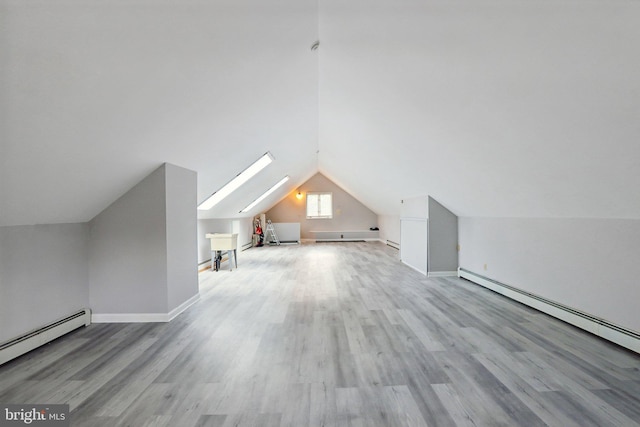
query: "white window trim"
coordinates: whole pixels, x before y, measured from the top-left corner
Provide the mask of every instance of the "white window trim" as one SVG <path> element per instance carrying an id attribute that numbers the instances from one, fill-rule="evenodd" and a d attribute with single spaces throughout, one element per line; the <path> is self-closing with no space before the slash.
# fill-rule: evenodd
<path id="1" fill-rule="evenodd" d="M 333 193 L 331 192 L 307 192 L 306 196 L 305 205 L 305 213 L 307 214 L 306 218 L 309 219 L 332 219 L 333 217 Z M 329 216 L 309 216 L 308 213 L 308 198 L 311 194 L 312 196 L 319 195 L 330 195 L 331 197 L 331 212 Z"/>

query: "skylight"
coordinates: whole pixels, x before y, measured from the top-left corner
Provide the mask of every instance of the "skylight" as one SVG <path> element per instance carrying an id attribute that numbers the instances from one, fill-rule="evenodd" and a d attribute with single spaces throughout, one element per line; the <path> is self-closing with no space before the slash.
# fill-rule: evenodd
<path id="1" fill-rule="evenodd" d="M 246 207 L 239 212 L 243 213 L 247 212 L 257 205 L 260 202 L 272 193 L 290 179 L 290 176 L 286 176 L 278 182 L 250 204 Z"/>
<path id="2" fill-rule="evenodd" d="M 224 186 L 214 193 L 202 203 L 198 207 L 199 210 L 209 210 L 218 203 L 245 183 L 273 161 L 273 156 L 268 152 L 239 174 Z"/>

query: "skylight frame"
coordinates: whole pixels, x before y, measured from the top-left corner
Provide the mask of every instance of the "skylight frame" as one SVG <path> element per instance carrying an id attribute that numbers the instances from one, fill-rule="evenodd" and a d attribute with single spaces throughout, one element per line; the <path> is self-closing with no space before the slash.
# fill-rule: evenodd
<path id="1" fill-rule="evenodd" d="M 253 208 L 259 203 L 271 194 L 289 180 L 291 178 L 287 175 L 271 187 L 260 196 L 244 208 L 238 213 L 245 213 L 249 211 Z"/>
<path id="2" fill-rule="evenodd" d="M 274 158 L 269 151 L 266 153 L 222 187 L 211 195 L 204 201 L 198 205 L 198 210 L 209 210 L 248 181 L 267 166 L 273 162 Z"/>

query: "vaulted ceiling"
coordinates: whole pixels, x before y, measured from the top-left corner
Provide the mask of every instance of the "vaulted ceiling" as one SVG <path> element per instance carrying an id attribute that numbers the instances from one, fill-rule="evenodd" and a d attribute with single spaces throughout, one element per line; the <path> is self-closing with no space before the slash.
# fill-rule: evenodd
<path id="1" fill-rule="evenodd" d="M 262 212 L 319 170 L 378 214 L 398 214 L 400 198 L 430 194 L 460 216 L 485 216 L 640 218 L 640 1 L 539 1 L 321 0 L 238 1 L 224 0 L 125 0 L 88 2 L 79 0 L 0 0 L 0 225 L 88 221 L 164 161 L 198 171 L 198 198 L 200 202 L 268 150 L 276 160 L 253 180 L 204 215 L 211 217 L 231 217 L 286 174 L 293 179 L 255 209 Z M 315 40 L 321 40 L 317 52 L 309 49 Z"/>

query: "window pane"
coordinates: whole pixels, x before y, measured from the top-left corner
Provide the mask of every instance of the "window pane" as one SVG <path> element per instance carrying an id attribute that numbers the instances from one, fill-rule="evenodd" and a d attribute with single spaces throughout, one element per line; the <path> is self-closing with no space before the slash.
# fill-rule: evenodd
<path id="1" fill-rule="evenodd" d="M 327 217 L 331 217 L 332 215 L 332 195 L 330 194 L 323 194 L 321 195 L 320 196 L 320 207 L 319 216 Z"/>
<path id="2" fill-rule="evenodd" d="M 307 193 L 306 200 L 307 214 L 307 218 L 332 218 L 332 193 Z"/>
<path id="3" fill-rule="evenodd" d="M 318 195 L 314 194 L 307 194 L 307 217 L 314 217 L 318 215 L 319 208 L 318 207 Z"/>

